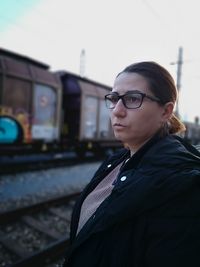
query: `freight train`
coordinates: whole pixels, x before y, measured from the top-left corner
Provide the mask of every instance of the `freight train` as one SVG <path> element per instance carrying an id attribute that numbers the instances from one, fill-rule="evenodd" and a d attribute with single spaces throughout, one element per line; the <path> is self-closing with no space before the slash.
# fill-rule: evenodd
<path id="1" fill-rule="evenodd" d="M 121 146 L 119 142 L 115 140 L 109 119 L 108 112 L 104 102 L 104 95 L 112 89 L 105 85 L 66 71 L 60 71 L 52 72 L 48 65 L 25 56 L 21 55 L 0 48 L 0 114 L 1 118 L 0 123 L 0 154 L 12 153 L 16 151 L 24 153 L 30 151 L 47 151 L 54 150 L 66 151 L 75 150 L 79 155 L 83 155 L 88 150 L 97 153 L 103 152 L 106 149 L 114 149 Z"/>
<path id="2" fill-rule="evenodd" d="M 104 95 L 111 91 L 111 87 L 66 71 L 51 71 L 49 66 L 33 59 L 4 49 L 0 49 L 0 154 L 20 153 L 40 151 L 76 151 L 79 156 L 83 156 L 87 150 L 97 153 L 101 153 L 108 149 L 113 150 L 123 145 L 115 139 L 111 126 L 107 109 L 104 102 Z M 190 142 L 196 144 L 200 143 L 200 125 L 197 123 L 185 123 L 187 128 L 186 137 Z"/>

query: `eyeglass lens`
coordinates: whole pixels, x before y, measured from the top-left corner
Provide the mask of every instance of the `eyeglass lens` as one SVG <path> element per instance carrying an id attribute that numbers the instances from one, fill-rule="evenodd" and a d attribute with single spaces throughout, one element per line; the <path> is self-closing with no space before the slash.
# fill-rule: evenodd
<path id="1" fill-rule="evenodd" d="M 143 95 L 138 93 L 132 93 L 130 94 L 126 94 L 122 96 L 119 96 L 115 94 L 111 94 L 106 96 L 106 103 L 107 107 L 111 109 L 115 107 L 120 98 L 121 98 L 125 107 L 130 108 L 136 108 L 140 107 L 143 99 Z"/>

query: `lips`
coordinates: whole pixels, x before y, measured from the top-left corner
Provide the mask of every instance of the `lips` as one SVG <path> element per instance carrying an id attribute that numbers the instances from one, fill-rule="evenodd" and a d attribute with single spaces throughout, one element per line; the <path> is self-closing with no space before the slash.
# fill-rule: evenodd
<path id="1" fill-rule="evenodd" d="M 127 126 L 120 124 L 122 123 L 115 123 L 114 122 L 113 127 L 125 128 Z"/>

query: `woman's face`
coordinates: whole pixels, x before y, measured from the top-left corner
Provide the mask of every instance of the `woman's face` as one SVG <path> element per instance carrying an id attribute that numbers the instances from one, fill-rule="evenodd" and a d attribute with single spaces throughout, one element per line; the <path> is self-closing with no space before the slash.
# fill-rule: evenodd
<path id="1" fill-rule="evenodd" d="M 114 109 L 111 110 L 111 121 L 114 132 L 116 138 L 124 143 L 133 151 L 137 150 L 156 133 L 166 120 L 166 115 L 165 106 L 159 105 L 159 103 L 144 97 L 142 105 L 136 109 L 127 109 L 124 105 L 121 98 L 117 103 Z M 142 76 L 136 73 L 121 73 L 115 80 L 112 92 L 116 92 L 120 95 L 123 95 L 128 92 L 136 90 L 149 95 L 153 97 L 153 93 L 148 89 L 149 86 L 147 80 Z"/>

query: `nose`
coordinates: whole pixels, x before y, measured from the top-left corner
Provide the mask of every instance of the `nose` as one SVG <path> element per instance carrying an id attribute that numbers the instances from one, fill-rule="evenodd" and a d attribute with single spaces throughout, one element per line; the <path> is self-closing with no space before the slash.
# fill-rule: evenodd
<path id="1" fill-rule="evenodd" d="M 125 116 L 126 114 L 126 108 L 123 103 L 121 98 L 120 100 L 119 98 L 119 100 L 116 105 L 114 109 L 112 111 L 113 115 L 118 116 Z"/>

